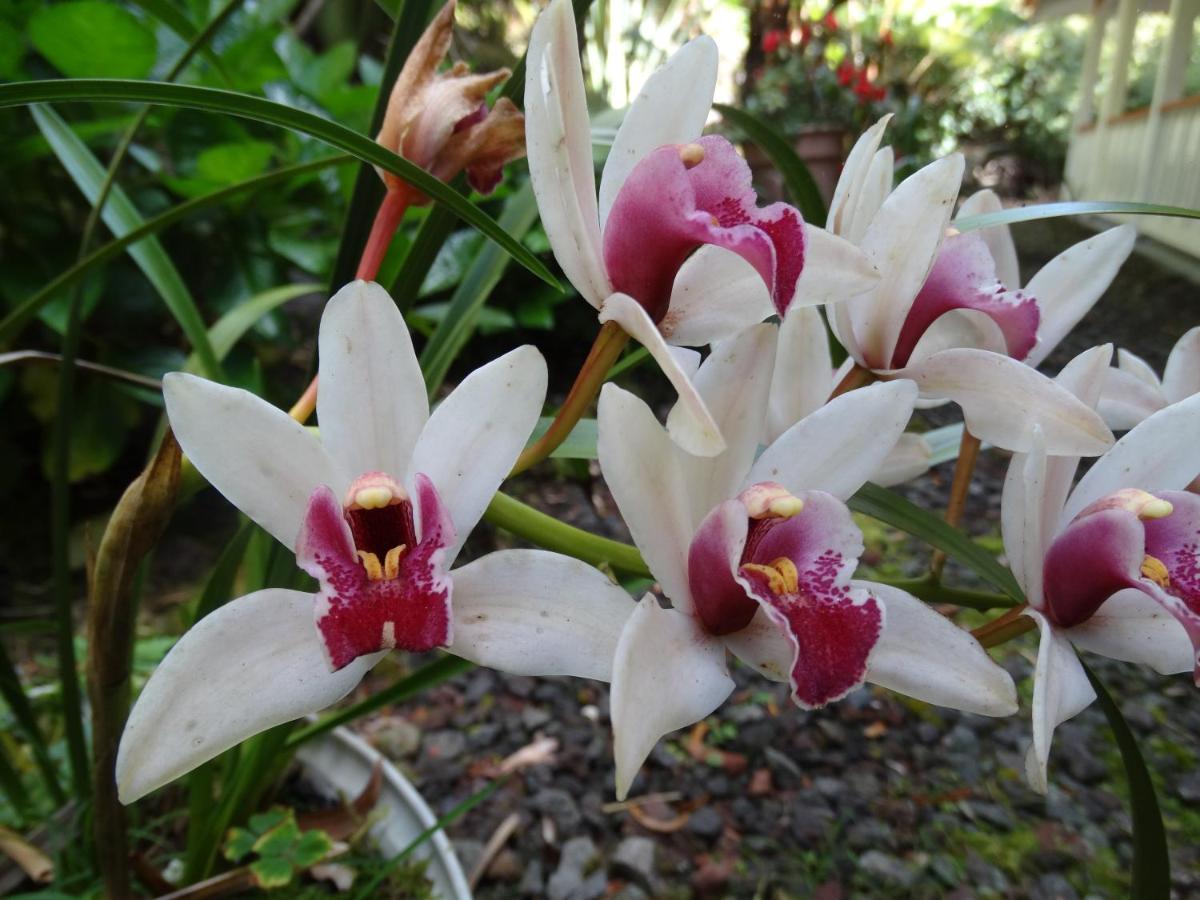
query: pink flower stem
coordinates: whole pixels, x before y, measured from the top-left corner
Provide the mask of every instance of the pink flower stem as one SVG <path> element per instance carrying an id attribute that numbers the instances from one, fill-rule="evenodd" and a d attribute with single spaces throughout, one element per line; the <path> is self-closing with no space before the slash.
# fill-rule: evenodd
<path id="1" fill-rule="evenodd" d="M 390 186 L 379 208 L 361 258 L 355 277 L 362 280 L 375 280 L 393 237 L 409 204 L 410 193 L 402 183 L 396 186 Z"/>
<path id="2" fill-rule="evenodd" d="M 1027 605 L 1023 604 L 1009 610 L 994 620 L 972 631 L 972 635 L 986 648 L 994 647 L 1006 642 L 1034 628 L 1037 622 L 1031 617 L 1023 615 Z"/>

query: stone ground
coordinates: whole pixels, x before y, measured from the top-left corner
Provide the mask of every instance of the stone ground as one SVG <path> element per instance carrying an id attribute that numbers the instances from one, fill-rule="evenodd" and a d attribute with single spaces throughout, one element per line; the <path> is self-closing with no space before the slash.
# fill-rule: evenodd
<path id="1" fill-rule="evenodd" d="M 633 804 L 615 805 L 606 686 L 579 680 L 517 678 L 478 669 L 360 725 L 374 743 L 404 767 L 437 811 L 444 814 L 484 785 L 487 763 L 545 733 L 562 744 L 555 764 L 521 774 L 449 830 L 468 872 L 495 830 L 513 813 L 520 824 L 478 882 L 479 897 L 621 898 L 714 896 L 839 898 L 844 897 L 1062 898 L 1127 896 L 1132 844 L 1124 778 L 1105 719 L 1095 705 L 1057 731 L 1049 796 L 1041 797 L 1024 786 L 1021 761 L 1029 738 L 1028 710 L 1034 643 L 1027 635 L 1001 654 L 1023 693 L 1022 715 L 1000 721 L 931 707 L 879 689 L 865 688 L 827 709 L 806 713 L 789 704 L 786 688 L 736 670 L 738 691 L 702 728 L 675 733 L 659 744 L 633 788 Z M 1143 668 L 1088 658 L 1122 705 L 1156 777 L 1172 849 L 1172 876 L 1177 897 L 1200 896 L 1200 770 L 1196 769 L 1200 706 L 1187 676 L 1165 679 Z M 1050 371 L 1088 345 L 1115 338 L 1160 368 L 1174 340 L 1200 318 L 1200 287 L 1135 256 L 1097 309 L 1051 361 Z M 623 537 L 601 483 L 587 480 L 525 487 L 532 502 L 576 524 Z M 981 460 L 968 511 L 972 530 L 997 547 L 999 490 L 1006 460 L 989 452 Z M 1055 253 L 1088 233 L 1072 223 L 1017 226 L 1026 277 Z M 873 562 L 915 574 L 926 566 L 926 551 L 895 533 L 864 521 Z M 948 464 L 906 489 L 912 499 L 941 508 L 951 472 Z"/>

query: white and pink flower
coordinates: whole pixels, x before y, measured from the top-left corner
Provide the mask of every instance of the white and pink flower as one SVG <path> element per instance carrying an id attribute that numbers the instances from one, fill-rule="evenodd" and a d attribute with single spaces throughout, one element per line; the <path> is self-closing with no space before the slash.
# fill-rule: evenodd
<path id="1" fill-rule="evenodd" d="M 1200 646 L 1200 498 L 1182 491 L 1200 472 L 1195 448 L 1200 440 L 1200 396 L 1194 396 L 1150 415 L 1094 463 L 1072 491 L 1071 485 L 1079 460 L 1078 456 L 1048 456 L 1035 430 L 1033 451 L 1012 457 L 1001 506 L 1005 552 L 1041 634 L 1033 701 L 1033 742 L 1025 764 L 1028 778 L 1033 787 L 1045 792 L 1050 744 L 1057 725 L 1084 710 L 1096 696 L 1071 645 L 1124 661 L 1144 663 L 1161 673 L 1199 672 L 1197 650 Z M 1090 405 L 1098 403 L 1111 356 L 1110 345 L 1081 353 L 1058 377 L 1059 384 Z"/>
<path id="2" fill-rule="evenodd" d="M 1127 431 L 1158 410 L 1200 392 L 1200 326 L 1189 330 L 1176 342 L 1169 355 L 1161 379 L 1147 361 L 1124 349 L 1117 351 L 1117 366 L 1107 370 L 1098 410 L 1111 429 Z"/>
<path id="3" fill-rule="evenodd" d="M 861 252 L 844 240 L 805 226 L 797 209 L 781 202 L 758 208 L 748 166 L 724 137 L 700 137 L 712 104 L 718 61 L 716 45 L 703 35 L 684 46 L 651 76 L 627 111 L 607 159 L 597 194 L 588 115 L 571 0 L 553 0 L 537 21 L 530 40 L 525 100 L 529 167 L 541 217 L 554 254 L 568 279 L 606 322 L 614 321 L 648 350 L 681 397 L 682 411 L 669 426 L 673 438 L 692 453 L 711 455 L 722 451 L 724 439 L 689 378 L 689 363 L 677 357 L 671 348 L 707 345 L 799 304 L 818 304 L 864 289 L 878 277 Z M 813 257 L 826 261 L 807 279 L 801 274 Z"/>
<path id="4" fill-rule="evenodd" d="M 328 301 L 320 329 L 319 438 L 288 415 L 250 393 L 183 374 L 170 374 L 164 384 L 167 411 L 180 446 L 202 475 L 262 528 L 296 552 L 298 564 L 319 581 L 318 594 L 272 588 L 235 599 L 203 619 L 175 644 L 141 693 L 127 722 L 116 766 L 121 798 L 130 803 L 258 732 L 319 710 L 347 695 L 390 648 L 421 652 L 439 647 L 484 665 L 526 675 L 565 674 L 608 680 L 620 631 L 632 608 L 628 595 L 600 572 L 576 560 L 540 550 L 497 551 L 451 571 L 461 547 L 524 446 L 539 417 L 546 388 L 545 362 L 534 347 L 519 348 L 468 375 L 431 414 L 425 387 L 404 319 L 386 292 L 376 284 L 356 281 Z"/>
<path id="5" fill-rule="evenodd" d="M 603 388 L 599 413 L 599 457 L 604 476 L 639 548 L 672 607 L 664 609 L 653 594 L 645 595 L 623 629 L 614 663 L 611 702 L 619 795 L 624 797 L 640 766 L 660 736 L 708 716 L 731 693 L 727 651 L 773 680 L 790 682 L 795 703 L 811 708 L 837 700 L 866 680 L 933 702 L 991 715 L 1009 715 L 1017 709 L 1013 683 L 970 635 L 900 589 L 851 579 L 863 549 L 862 537 L 844 503 L 880 466 L 908 422 L 918 391 L 907 380 L 876 385 L 841 396 L 795 424 L 758 456 L 773 361 L 774 325 L 763 323 L 717 345 L 694 377 L 696 388 L 727 438 L 727 450 L 713 457 L 697 457 L 678 448 L 642 401 L 612 384 Z M 677 404 L 667 423 L 681 413 Z"/>

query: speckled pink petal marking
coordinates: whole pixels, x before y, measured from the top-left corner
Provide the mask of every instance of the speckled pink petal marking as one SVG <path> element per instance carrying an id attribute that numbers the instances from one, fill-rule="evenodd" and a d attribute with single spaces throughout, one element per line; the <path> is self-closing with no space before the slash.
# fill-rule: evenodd
<path id="1" fill-rule="evenodd" d="M 781 202 L 758 209 L 749 167 L 725 138 L 709 135 L 690 145 L 667 145 L 648 154 L 633 170 L 613 203 L 603 236 L 604 260 L 613 288 L 637 299 L 656 323 L 666 315 L 676 274 L 688 256 L 703 244 L 712 244 L 735 252 L 756 268 L 766 285 L 781 316 L 792 301 L 804 261 L 804 225 L 799 210 Z"/>
<path id="2" fill-rule="evenodd" d="M 957 234 L 946 239 L 925 283 L 913 304 L 900 332 L 891 362 L 894 369 L 906 365 L 915 347 L 928 328 L 944 313 L 958 309 L 969 309 L 984 313 L 994 321 L 1003 334 L 1008 355 L 1022 361 L 1036 344 L 1040 314 L 1036 299 L 1021 292 L 1007 290 L 997 276 L 995 263 L 983 239 L 976 233 Z"/>
<path id="3" fill-rule="evenodd" d="M 446 547 L 454 540 L 453 526 L 429 478 L 417 474 L 415 483 L 421 528 L 418 535 L 413 528 L 412 504 L 409 500 L 364 510 L 340 503 L 330 488 L 323 486 L 314 491 L 297 543 L 297 563 L 320 583 L 314 616 L 332 669 L 336 671 L 363 655 L 394 647 L 417 653 L 449 644 L 451 637 L 451 581 L 442 564 Z M 397 551 L 406 536 L 414 543 Z"/>
<path id="4" fill-rule="evenodd" d="M 1175 602 L 1165 602 L 1165 598 L 1149 591 L 1184 627 L 1196 651 L 1196 683 L 1200 686 L 1200 498 L 1189 492 L 1158 492 L 1158 497 L 1172 504 L 1174 510 L 1169 516 L 1145 521 L 1145 548 L 1148 556 L 1160 561 L 1166 570 L 1167 580 L 1164 585 L 1153 583 Z"/>

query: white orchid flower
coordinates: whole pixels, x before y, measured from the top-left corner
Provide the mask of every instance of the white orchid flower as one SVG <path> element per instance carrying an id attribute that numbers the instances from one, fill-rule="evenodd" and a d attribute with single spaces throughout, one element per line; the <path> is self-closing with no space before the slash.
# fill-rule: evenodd
<path id="1" fill-rule="evenodd" d="M 1002 502 L 1002 529 L 1006 556 L 1030 606 L 1026 611 L 1041 631 L 1033 700 L 1033 742 L 1025 762 L 1030 785 L 1045 793 L 1051 740 L 1056 727 L 1088 706 L 1096 696 L 1071 645 L 1120 660 L 1146 664 L 1161 673 L 1199 672 L 1197 650 L 1200 645 L 1200 497 L 1182 491 L 1200 472 L 1200 459 L 1194 451 L 1200 440 L 1200 396 L 1194 396 L 1152 414 L 1119 441 L 1089 469 L 1073 491 L 1071 485 L 1079 459 L 1076 455 L 1049 457 L 1036 432 L 1033 451 L 1013 456 L 1005 483 Z M 1087 351 L 1068 364 L 1057 382 L 1090 405 L 1098 403 L 1111 356 L 1110 345 Z"/>
<path id="2" fill-rule="evenodd" d="M 829 302 L 836 286 L 845 295 L 864 289 L 879 277 L 857 248 L 818 229 L 806 229 L 797 209 L 781 202 L 758 209 L 749 167 L 725 138 L 700 136 L 712 104 L 719 60 L 715 43 L 705 35 L 688 42 L 651 76 L 627 111 L 604 166 L 597 199 L 589 122 L 571 0 L 553 0 L 534 25 L 528 52 L 525 102 L 528 163 L 543 225 L 559 265 L 580 294 L 599 311 L 601 322 L 615 322 L 648 350 L 680 396 L 681 412 L 670 425 L 671 435 L 685 450 L 711 456 L 725 447 L 721 433 L 690 380 L 686 353 L 681 358 L 672 347 L 704 346 L 797 305 Z M 824 259 L 812 278 L 801 276 L 809 257 Z"/>
<path id="3" fill-rule="evenodd" d="M 695 376 L 695 385 L 729 442 L 723 454 L 705 458 L 686 453 L 673 442 L 643 401 L 611 384 L 602 389 L 599 411 L 599 458 L 604 475 L 635 541 L 673 608 L 664 609 L 652 594 L 644 596 L 622 632 L 614 663 L 611 702 L 619 796 L 624 796 L 643 761 L 662 735 L 705 718 L 726 699 L 733 687 L 726 660 L 727 650 L 772 680 L 790 682 L 796 704 L 812 708 L 836 700 L 867 680 L 931 702 L 990 715 L 1007 715 L 1017 710 L 1013 682 L 972 637 L 902 590 L 850 579 L 863 549 L 862 536 L 844 503 L 879 466 L 908 422 L 918 391 L 907 380 L 876 385 L 838 397 L 789 429 L 755 459 L 764 419 L 772 360 L 773 325 L 764 323 L 716 345 Z"/>
<path id="4" fill-rule="evenodd" d="M 907 377 L 918 383 L 923 400 L 951 400 L 962 407 L 966 426 L 975 437 L 1012 451 L 1029 451 L 1034 425 L 1038 425 L 1048 453 L 1097 455 L 1112 445 L 1112 437 L 1099 415 L 1034 369 L 1102 294 L 1133 246 L 1135 232 L 1123 225 L 1067 249 L 1039 272 L 1023 290 L 1018 290 L 1015 253 L 1006 229 L 946 236 L 965 166 L 960 153 L 932 162 L 892 189 L 892 149 L 879 147 L 887 116 L 861 136 L 848 158 L 830 207 L 829 230 L 859 245 L 882 275 L 875 288 L 829 308 L 830 323 L 840 341 L 858 365 L 884 378 Z M 993 193 L 985 191 L 964 204 L 968 213 L 989 211 L 1000 206 Z"/>
<path id="5" fill-rule="evenodd" d="M 1125 350 L 1117 350 L 1117 367 L 1107 370 L 1098 408 L 1106 423 L 1114 430 L 1128 430 L 1158 410 L 1200 392 L 1200 326 L 1188 331 L 1177 341 L 1168 357 L 1162 379 L 1145 360 Z"/>
<path id="6" fill-rule="evenodd" d="M 794 309 L 784 318 L 778 331 L 778 345 L 772 377 L 763 443 L 771 444 L 793 425 L 814 412 L 830 400 L 832 394 L 855 362 L 851 357 L 835 370 L 832 364 L 828 335 L 824 321 L 815 306 Z M 899 484 L 921 475 L 929 469 L 933 452 L 931 446 L 920 434 L 903 433 L 879 467 L 867 480 L 885 486 Z"/>
<path id="7" fill-rule="evenodd" d="M 451 572 L 456 555 L 536 425 L 546 390 L 545 362 L 534 347 L 522 347 L 473 372 L 430 414 L 421 372 L 402 316 L 386 292 L 376 284 L 357 281 L 340 290 L 327 304 L 320 328 L 319 438 L 281 411 L 247 392 L 175 372 L 165 378 L 164 391 L 170 422 L 182 448 L 201 473 L 235 505 L 297 555 L 297 563 L 320 583 L 318 594 L 268 588 L 232 601 L 197 623 L 170 651 L 139 696 L 127 723 L 116 765 L 121 800 L 131 802 L 260 731 L 322 709 L 349 693 L 390 648 L 421 652 L 438 647 L 490 667 L 528 675 L 567 674 L 609 680 L 615 643 L 632 608 L 628 595 L 601 573 L 575 560 L 543 551 L 515 550 L 492 553 Z"/>

